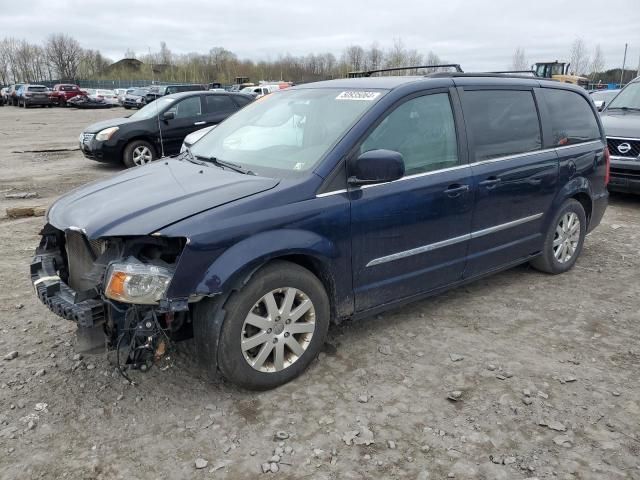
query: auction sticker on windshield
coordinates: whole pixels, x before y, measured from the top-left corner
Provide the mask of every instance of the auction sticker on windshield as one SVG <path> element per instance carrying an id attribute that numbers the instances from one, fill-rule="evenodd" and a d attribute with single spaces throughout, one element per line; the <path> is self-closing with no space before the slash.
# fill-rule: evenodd
<path id="1" fill-rule="evenodd" d="M 337 96 L 335 100 L 350 100 L 371 101 L 375 100 L 380 94 L 380 92 L 364 91 L 344 91 Z"/>

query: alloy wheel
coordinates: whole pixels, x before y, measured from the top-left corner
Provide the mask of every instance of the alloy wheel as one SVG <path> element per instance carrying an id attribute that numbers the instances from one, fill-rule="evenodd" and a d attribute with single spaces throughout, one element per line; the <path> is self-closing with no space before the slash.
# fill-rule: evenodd
<path id="1" fill-rule="evenodd" d="M 571 260 L 575 254 L 580 240 L 580 221 L 576 213 L 572 212 L 567 212 L 561 217 L 556 229 L 553 243 L 552 245 L 554 256 L 559 263 L 563 264 Z"/>
<path id="2" fill-rule="evenodd" d="M 150 150 L 147 146 L 142 145 L 137 147 L 133 150 L 132 156 L 134 164 L 140 166 L 151 162 L 152 158 L 152 154 Z"/>
<path id="3" fill-rule="evenodd" d="M 315 308 L 310 298 L 301 290 L 291 287 L 286 287 L 270 291 L 258 300 L 245 318 L 241 334 L 241 348 L 245 359 L 250 366 L 256 370 L 268 373 L 281 371 L 295 363 L 302 356 L 309 346 L 315 330 Z"/>

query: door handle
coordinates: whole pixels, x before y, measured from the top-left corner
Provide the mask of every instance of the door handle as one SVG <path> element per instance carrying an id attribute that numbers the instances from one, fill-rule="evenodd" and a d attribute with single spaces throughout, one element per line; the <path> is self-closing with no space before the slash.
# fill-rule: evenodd
<path id="1" fill-rule="evenodd" d="M 197 121 L 199 122 L 195 122 L 194 125 L 198 126 L 199 125 L 204 125 L 207 123 L 204 121 Z"/>
<path id="2" fill-rule="evenodd" d="M 483 181 L 479 182 L 479 186 L 483 186 L 487 189 L 492 189 L 496 187 L 501 181 L 501 179 L 497 177 L 493 176 L 488 178 Z"/>
<path id="3" fill-rule="evenodd" d="M 461 195 L 469 191 L 469 185 L 465 185 L 453 184 L 448 187 L 444 192 L 448 197 L 453 198 L 459 197 Z"/>

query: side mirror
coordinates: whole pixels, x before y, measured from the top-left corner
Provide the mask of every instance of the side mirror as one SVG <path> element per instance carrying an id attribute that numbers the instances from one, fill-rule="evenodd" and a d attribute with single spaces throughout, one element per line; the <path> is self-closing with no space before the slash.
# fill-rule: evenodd
<path id="1" fill-rule="evenodd" d="M 398 152 L 384 149 L 365 151 L 349 164 L 349 177 L 348 182 L 353 185 L 360 185 L 389 182 L 400 178 L 404 175 L 405 167 L 402 155 Z"/>
<path id="2" fill-rule="evenodd" d="M 162 116 L 163 120 L 167 121 L 175 118 L 175 112 L 173 111 L 165 111 Z"/>
<path id="3" fill-rule="evenodd" d="M 596 107 L 598 111 L 602 111 L 604 109 L 606 102 L 603 100 L 599 100 L 594 102 Z"/>

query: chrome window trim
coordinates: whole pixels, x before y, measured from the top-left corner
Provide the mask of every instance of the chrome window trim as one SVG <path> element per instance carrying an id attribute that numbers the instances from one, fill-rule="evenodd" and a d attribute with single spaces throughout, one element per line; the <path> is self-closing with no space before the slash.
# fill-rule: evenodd
<path id="1" fill-rule="evenodd" d="M 387 182 L 372 184 L 363 185 L 359 188 L 365 189 L 384 185 L 404 181 L 436 174 L 444 172 L 453 171 L 469 167 L 468 163 L 463 165 L 458 165 L 441 169 L 425 172 L 404 176 L 396 180 L 389 182 Z"/>
<path id="2" fill-rule="evenodd" d="M 316 198 L 320 198 L 328 196 L 340 194 L 345 193 L 349 192 L 348 191 L 347 189 L 339 189 L 341 190 L 336 190 L 318 194 L 316 194 Z"/>
<path id="3" fill-rule="evenodd" d="M 561 150 L 565 149 L 591 145 L 596 144 L 603 145 L 603 149 L 606 145 L 601 141 L 603 140 L 592 140 L 590 141 L 562 146 L 555 147 L 555 150 Z"/>
<path id="4" fill-rule="evenodd" d="M 610 138 L 616 140 L 625 140 L 636 141 L 640 141 L 640 138 L 621 137 L 613 136 L 608 136 L 607 134 L 606 138 L 608 139 Z"/>
<path id="5" fill-rule="evenodd" d="M 461 164 L 451 167 L 405 176 L 399 179 L 390 182 L 386 182 L 364 185 L 358 188 L 364 189 L 382 186 L 394 183 L 446 172 L 453 171 L 469 167 L 479 166 L 492 163 L 526 157 L 549 152 L 597 144 L 603 147 L 607 146 L 600 140 L 592 140 L 592 141 L 562 146 L 552 147 L 526 152 L 488 159 L 466 164 Z M 347 188 L 324 193 L 316 194 L 316 198 L 349 192 Z M 618 138 L 616 137 L 606 137 L 609 138 Z M 634 139 L 624 139 L 627 140 L 636 140 Z"/>
<path id="6" fill-rule="evenodd" d="M 484 236 L 520 225 L 532 221 L 536 220 L 542 217 L 543 213 L 536 214 L 498 225 L 441 241 L 388 255 L 371 260 L 365 266 L 369 267 L 405 258 L 419 254 L 424 253 L 472 239 Z"/>

